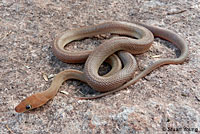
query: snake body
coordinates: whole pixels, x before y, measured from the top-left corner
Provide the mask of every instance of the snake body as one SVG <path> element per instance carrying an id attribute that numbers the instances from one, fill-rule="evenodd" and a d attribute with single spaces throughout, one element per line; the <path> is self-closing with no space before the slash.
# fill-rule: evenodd
<path id="1" fill-rule="evenodd" d="M 72 63 L 78 63 L 86 61 L 84 69 L 84 72 L 72 69 L 61 72 L 57 74 L 48 90 L 38 93 L 32 95 L 23 100 L 15 109 L 18 112 L 22 112 L 42 106 L 44 104 L 55 96 L 58 90 L 62 83 L 68 79 L 77 79 L 87 83 L 96 90 L 102 92 L 106 92 L 99 95 L 90 97 L 81 97 L 78 99 L 93 99 L 101 97 L 107 95 L 125 88 L 130 85 L 133 84 L 146 75 L 155 69 L 163 65 L 168 64 L 178 64 L 183 62 L 187 58 L 188 52 L 188 47 L 184 39 L 174 32 L 169 30 L 157 27 L 139 23 L 134 24 L 125 22 L 107 22 L 101 24 L 77 29 L 73 30 L 69 30 L 59 36 L 55 41 L 53 47 L 53 51 L 56 57 L 65 62 Z M 137 77 L 132 78 L 134 73 L 137 66 L 134 57 L 130 54 L 138 54 L 146 52 L 152 44 L 153 40 L 153 36 L 161 38 L 170 42 L 174 44 L 181 52 L 180 56 L 174 59 L 168 58 L 157 61 L 148 67 L 143 71 L 136 76 Z M 111 33 L 129 36 L 127 37 L 116 37 L 105 42 L 99 46 L 93 51 L 88 50 L 81 52 L 71 52 L 64 49 L 65 45 L 75 40 L 79 40 L 88 37 L 104 33 Z M 112 69 L 110 73 L 104 76 L 99 76 L 98 71 L 99 67 L 104 61 L 104 60 L 117 51 L 119 56 L 123 63 L 123 67 L 121 70 L 121 65 L 116 58 L 108 60 L 112 67 Z M 129 38 L 133 37 L 137 39 Z M 115 64 L 111 64 L 114 62 Z M 115 66 L 119 66 L 118 68 Z"/>

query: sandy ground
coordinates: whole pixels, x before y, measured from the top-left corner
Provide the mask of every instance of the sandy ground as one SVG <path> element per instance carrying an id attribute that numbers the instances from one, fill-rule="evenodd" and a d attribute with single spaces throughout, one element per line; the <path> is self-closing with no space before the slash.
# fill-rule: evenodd
<path id="1" fill-rule="evenodd" d="M 0 0 L 0 105 L 0 134 L 14 133 L 19 134 L 47 134 L 51 133 L 58 134 L 98 134 L 109 134 L 114 133 L 118 134 L 143 133 L 195 133 L 200 132 L 200 75 L 200 0 L 176 0 L 178 1 L 170 0 L 125 0 L 78 0 L 35 0 L 34 2 L 30 0 Z M 82 70 L 83 64 L 67 64 L 60 61 L 52 54 L 52 45 L 55 38 L 59 33 L 69 29 L 101 23 L 109 20 L 115 20 L 131 22 L 136 21 L 140 21 L 149 24 L 173 30 L 186 39 L 189 46 L 189 55 L 186 61 L 180 65 L 167 65 L 155 70 L 147 76 L 128 88 L 117 93 L 95 100 L 77 100 L 73 95 L 81 95 L 80 91 L 86 94 L 93 91 L 86 85 L 78 81 L 66 81 L 59 91 L 66 91 L 68 95 L 63 94 L 59 92 L 55 98 L 40 108 L 24 113 L 16 113 L 14 109 L 17 104 L 23 99 L 32 94 L 47 89 L 52 81 L 52 76 L 65 69 L 72 68 Z M 152 47 L 147 53 L 136 56 L 139 66 L 141 70 L 147 66 L 160 58 L 169 57 L 175 57 L 174 50 L 164 46 L 170 43 L 156 39 Z M 67 49 L 92 49 L 97 45 L 104 41 L 100 39 L 89 39 L 71 44 Z M 43 74 L 49 77 L 48 81 L 44 81 Z"/>

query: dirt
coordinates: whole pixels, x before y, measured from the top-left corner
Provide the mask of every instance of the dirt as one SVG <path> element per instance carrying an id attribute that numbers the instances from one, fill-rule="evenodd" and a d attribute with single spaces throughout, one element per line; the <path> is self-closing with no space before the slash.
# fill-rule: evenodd
<path id="1" fill-rule="evenodd" d="M 69 134 L 95 133 L 106 134 L 117 133 L 115 134 L 146 133 L 196 133 L 200 132 L 200 55 L 200 1 L 196 0 L 185 1 L 181 0 L 174 1 L 172 0 L 143 0 L 125 0 L 96 0 L 90 1 L 66 0 L 49 0 L 43 1 L 37 0 L 33 1 L 29 0 L 0 0 L 0 106 L 0 134 L 14 133 L 19 134 L 46 134 L 50 133 Z M 139 21 L 151 25 L 159 26 L 174 31 L 185 39 L 189 47 L 189 56 L 183 64 L 175 65 L 167 65 L 155 70 L 135 84 L 130 86 L 126 89 L 111 95 L 95 100 L 77 100 L 73 95 L 81 95 L 95 92 L 89 86 L 78 81 L 71 80 L 64 83 L 59 91 L 66 91 L 66 94 L 59 92 L 55 98 L 40 108 L 24 113 L 16 113 L 14 109 L 19 102 L 28 96 L 34 93 L 46 90 L 51 85 L 52 77 L 61 71 L 71 68 L 83 70 L 84 64 L 68 64 L 60 61 L 52 54 L 52 45 L 58 34 L 69 29 L 97 24 L 111 20 L 132 22 Z M 171 45 L 167 42 L 156 38 L 153 45 L 147 53 L 136 56 L 140 71 L 157 60 L 162 58 L 169 57 L 173 58 L 177 55 L 174 49 L 165 47 Z M 71 44 L 67 49 L 93 49 L 97 45 L 104 41 L 103 39 L 93 38 Z"/>

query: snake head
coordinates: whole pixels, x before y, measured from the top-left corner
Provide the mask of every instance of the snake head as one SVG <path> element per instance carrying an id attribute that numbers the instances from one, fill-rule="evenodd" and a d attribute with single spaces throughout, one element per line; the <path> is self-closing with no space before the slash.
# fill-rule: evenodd
<path id="1" fill-rule="evenodd" d="M 41 106 L 45 104 L 49 99 L 45 97 L 42 93 L 38 93 L 34 94 L 21 101 L 22 102 L 15 107 L 15 111 L 19 113 L 25 112 L 30 110 Z"/>

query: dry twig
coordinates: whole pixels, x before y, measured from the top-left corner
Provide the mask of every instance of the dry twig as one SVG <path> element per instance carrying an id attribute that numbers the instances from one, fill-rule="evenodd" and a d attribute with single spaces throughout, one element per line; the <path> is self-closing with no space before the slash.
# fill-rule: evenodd
<path id="1" fill-rule="evenodd" d="M 171 15 L 178 14 L 188 11 L 185 9 L 183 10 L 171 12 L 168 12 L 167 15 Z"/>
<path id="2" fill-rule="evenodd" d="M 6 128 L 8 129 L 10 133 L 14 134 L 14 133 L 9 127 L 7 123 Z"/>

